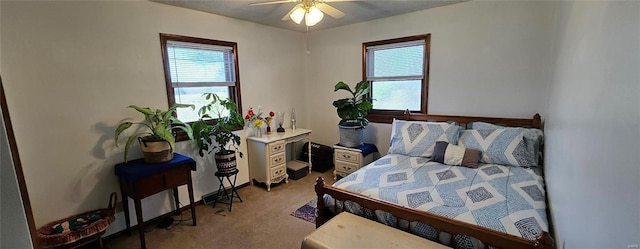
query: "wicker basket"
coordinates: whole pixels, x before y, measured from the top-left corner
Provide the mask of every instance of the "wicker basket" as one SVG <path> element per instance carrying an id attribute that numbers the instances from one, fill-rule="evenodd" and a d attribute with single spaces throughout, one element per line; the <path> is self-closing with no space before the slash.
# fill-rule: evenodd
<path id="1" fill-rule="evenodd" d="M 217 171 L 221 173 L 222 174 L 227 174 L 231 173 L 235 171 L 237 167 L 237 164 L 235 152 L 233 153 L 227 154 L 223 154 L 215 153 L 214 159 L 215 157 L 217 167 Z"/>
<path id="2" fill-rule="evenodd" d="M 363 145 L 364 130 L 364 126 L 343 126 L 339 125 L 340 145 L 346 147 L 355 147 Z"/>
<path id="3" fill-rule="evenodd" d="M 167 162 L 172 160 L 174 155 L 173 151 L 168 142 L 163 140 L 161 141 L 146 141 L 140 137 L 138 138 L 140 145 L 143 152 L 143 158 L 146 163 L 160 163 Z"/>
<path id="4" fill-rule="evenodd" d="M 110 195 L 109 204 L 107 208 L 90 211 L 77 215 L 51 222 L 41 227 L 37 230 L 37 234 L 40 244 L 43 248 L 62 247 L 69 248 L 91 241 L 98 240 L 102 249 L 102 236 L 109 225 L 115 221 L 115 205 L 117 202 L 117 194 L 114 192 Z M 52 234 L 52 226 L 80 217 L 86 216 L 96 212 L 100 212 L 104 218 L 98 220 L 84 227 L 74 231 L 70 231 L 57 234 Z"/>

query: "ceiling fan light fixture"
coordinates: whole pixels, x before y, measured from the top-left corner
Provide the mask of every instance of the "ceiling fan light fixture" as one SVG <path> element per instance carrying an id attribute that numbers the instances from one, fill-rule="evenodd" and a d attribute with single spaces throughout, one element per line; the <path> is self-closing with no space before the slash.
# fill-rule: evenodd
<path id="1" fill-rule="evenodd" d="M 313 26 L 315 25 L 323 19 L 324 15 L 322 11 L 316 7 L 315 6 L 311 6 L 306 13 L 305 18 L 305 22 L 306 26 Z"/>
<path id="2" fill-rule="evenodd" d="M 299 6 L 296 6 L 296 9 L 290 14 L 290 18 L 297 24 L 300 24 L 305 16 L 306 15 L 306 11 L 303 7 Z"/>

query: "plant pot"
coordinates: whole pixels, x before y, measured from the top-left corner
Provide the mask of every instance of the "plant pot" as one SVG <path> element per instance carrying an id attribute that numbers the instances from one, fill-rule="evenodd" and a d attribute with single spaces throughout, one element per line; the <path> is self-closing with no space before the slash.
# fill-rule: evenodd
<path id="1" fill-rule="evenodd" d="M 236 155 L 234 151 L 230 152 L 226 154 L 220 153 L 215 153 L 215 157 L 217 169 L 219 173 L 226 174 L 231 173 L 235 171 L 237 167 Z"/>
<path id="2" fill-rule="evenodd" d="M 339 127 L 340 140 L 339 144 L 342 146 L 347 147 L 355 147 L 363 145 L 364 130 L 364 126 L 346 126 L 338 125 Z"/>
<path id="3" fill-rule="evenodd" d="M 160 163 L 169 161 L 173 159 L 173 152 L 168 142 L 163 140 L 158 141 L 150 140 L 143 138 L 138 138 L 141 148 L 143 152 L 144 161 L 147 163 Z"/>

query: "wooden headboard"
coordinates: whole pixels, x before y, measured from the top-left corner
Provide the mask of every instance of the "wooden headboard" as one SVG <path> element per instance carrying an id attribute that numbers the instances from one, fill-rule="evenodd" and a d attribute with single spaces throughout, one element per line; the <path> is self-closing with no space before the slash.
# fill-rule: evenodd
<path id="1" fill-rule="evenodd" d="M 466 126 L 473 122 L 485 122 L 503 126 L 516 127 L 536 128 L 540 129 L 542 125 L 541 122 L 541 117 L 537 112 L 532 119 L 504 118 L 483 117 L 463 116 L 436 115 L 412 114 L 408 111 L 404 111 L 404 120 L 424 121 L 447 122 L 456 122 L 460 125 L 467 128 L 472 128 Z"/>

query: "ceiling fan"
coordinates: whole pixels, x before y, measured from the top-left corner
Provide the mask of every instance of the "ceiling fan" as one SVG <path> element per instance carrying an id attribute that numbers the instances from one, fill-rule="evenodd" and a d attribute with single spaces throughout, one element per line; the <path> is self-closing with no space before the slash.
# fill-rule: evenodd
<path id="1" fill-rule="evenodd" d="M 327 2 L 333 2 L 356 1 L 354 0 L 276 0 L 274 1 L 261 2 L 249 4 L 253 6 L 262 5 L 290 3 L 298 3 L 282 18 L 283 22 L 292 19 L 295 23 L 300 24 L 304 18 L 306 26 L 313 26 L 322 20 L 325 13 L 337 19 L 341 18 L 346 15 L 341 11 L 327 4 Z"/>

